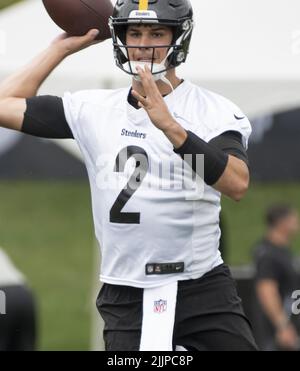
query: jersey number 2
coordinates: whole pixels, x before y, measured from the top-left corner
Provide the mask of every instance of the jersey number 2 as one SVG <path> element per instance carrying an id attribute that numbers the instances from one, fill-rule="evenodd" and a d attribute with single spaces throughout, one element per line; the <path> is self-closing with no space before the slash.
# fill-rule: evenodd
<path id="1" fill-rule="evenodd" d="M 121 150 L 117 156 L 115 165 L 114 172 L 124 172 L 126 163 L 129 159 L 133 157 L 136 161 L 136 167 L 134 172 L 131 176 L 125 188 L 121 192 L 115 202 L 110 211 L 110 222 L 120 224 L 140 224 L 140 213 L 136 212 L 132 213 L 126 212 L 121 212 L 124 207 L 140 186 L 147 173 L 149 166 L 149 161 L 147 153 L 142 148 L 135 146 L 130 146 Z"/>

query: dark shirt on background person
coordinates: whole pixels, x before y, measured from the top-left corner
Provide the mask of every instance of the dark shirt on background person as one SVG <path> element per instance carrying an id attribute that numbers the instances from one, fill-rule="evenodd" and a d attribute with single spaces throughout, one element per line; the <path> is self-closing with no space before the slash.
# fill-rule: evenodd
<path id="1" fill-rule="evenodd" d="M 293 320 L 292 309 L 292 293 L 299 288 L 298 282 L 299 278 L 293 263 L 293 255 L 288 246 L 279 246 L 274 244 L 266 238 L 265 238 L 255 247 L 254 258 L 256 269 L 256 274 L 255 279 L 256 283 L 263 280 L 271 280 L 277 283 L 280 296 L 286 313 L 292 321 Z M 274 350 L 276 347 L 275 342 L 276 330 L 268 317 L 264 312 L 263 308 L 259 305 L 258 310 L 259 324 L 261 336 L 264 340 L 261 348 L 265 350 Z"/>

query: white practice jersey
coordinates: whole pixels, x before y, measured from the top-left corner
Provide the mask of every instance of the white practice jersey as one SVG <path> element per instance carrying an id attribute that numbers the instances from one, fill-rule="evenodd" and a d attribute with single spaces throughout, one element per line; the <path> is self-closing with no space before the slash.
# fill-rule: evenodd
<path id="1" fill-rule="evenodd" d="M 190 173 L 183 164 L 187 164 L 173 150 L 173 146 L 164 134 L 152 124 L 145 110 L 136 110 L 127 100 L 129 88 L 115 90 L 91 90 L 78 92 L 73 94 L 65 93 L 63 100 L 66 119 L 82 152 L 88 172 L 91 190 L 93 213 L 96 237 L 101 247 L 102 259 L 100 280 L 107 283 L 144 288 L 155 287 L 177 281 L 199 278 L 223 262 L 219 250 L 220 230 L 219 225 L 220 203 L 221 193 L 195 179 L 183 180 L 183 175 Z M 232 103 L 223 97 L 185 81 L 164 99 L 176 121 L 186 129 L 191 131 L 207 142 L 227 131 L 237 131 L 241 134 L 246 148 L 251 131 L 251 125 L 242 112 Z M 167 274 L 156 274 L 150 269 L 155 269 L 156 264 L 182 263 L 178 267 L 185 265 L 183 272 Z M 136 188 L 129 186 L 135 178 Z M 121 161 L 125 150 L 128 156 Z M 137 169 L 142 170 L 137 177 Z"/>

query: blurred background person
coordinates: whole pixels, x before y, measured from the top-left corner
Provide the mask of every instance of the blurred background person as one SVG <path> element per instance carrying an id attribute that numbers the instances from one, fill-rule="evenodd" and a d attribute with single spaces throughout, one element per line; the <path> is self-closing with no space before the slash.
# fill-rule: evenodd
<path id="1" fill-rule="evenodd" d="M 300 350 L 299 337 L 297 330 L 292 317 L 292 294 L 297 288 L 298 275 L 294 267 L 293 258 L 290 246 L 292 240 L 299 232 L 299 216 L 297 211 L 293 208 L 287 205 L 274 205 L 267 210 L 266 217 L 267 231 L 262 241 L 256 246 L 255 253 L 255 263 L 256 267 L 255 286 L 257 298 L 259 304 L 258 309 L 259 312 L 257 316 L 260 333 L 260 346 L 261 350 Z"/>
<path id="2" fill-rule="evenodd" d="M 0 316 L 0 351 L 31 351 L 35 350 L 36 338 L 36 313 L 33 295 L 31 291 L 26 285 L 24 276 L 18 271 L 4 251 L 0 248 L 0 291 L 2 295 L 2 300 L 5 296 L 5 302 L 1 304 L 5 309 Z"/>

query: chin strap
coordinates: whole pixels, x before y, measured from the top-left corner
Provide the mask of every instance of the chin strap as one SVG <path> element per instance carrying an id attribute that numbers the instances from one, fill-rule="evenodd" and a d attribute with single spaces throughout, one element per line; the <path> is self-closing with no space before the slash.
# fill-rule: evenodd
<path id="1" fill-rule="evenodd" d="M 168 85 L 171 89 L 170 98 L 172 99 L 170 103 L 171 103 L 169 107 L 169 109 L 172 115 L 173 115 L 174 111 L 173 111 L 175 107 L 175 98 L 173 92 L 174 94 L 174 88 L 172 84 L 166 77 L 167 76 L 163 76 L 161 79 L 161 81 Z"/>
<path id="2" fill-rule="evenodd" d="M 174 88 L 172 84 L 166 77 L 167 76 L 162 76 L 160 80 L 166 84 L 171 88 L 173 94 L 174 91 Z"/>
<path id="3" fill-rule="evenodd" d="M 160 80 L 166 84 L 171 88 L 172 92 L 174 91 L 174 88 L 170 81 L 166 78 L 167 71 L 165 71 L 161 73 L 155 73 L 155 72 L 160 70 L 163 65 L 164 64 L 154 64 L 152 65 L 152 69 L 153 73 L 152 74 L 155 81 L 159 81 Z M 136 68 L 138 66 L 142 68 L 145 68 L 146 64 L 149 68 L 151 68 L 151 64 L 147 62 L 131 62 L 131 66 L 134 70 L 135 72 L 137 71 Z M 133 78 L 137 81 L 141 82 L 141 80 L 139 76 L 138 75 L 134 75 Z"/>

